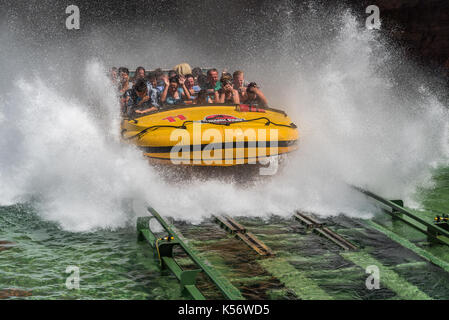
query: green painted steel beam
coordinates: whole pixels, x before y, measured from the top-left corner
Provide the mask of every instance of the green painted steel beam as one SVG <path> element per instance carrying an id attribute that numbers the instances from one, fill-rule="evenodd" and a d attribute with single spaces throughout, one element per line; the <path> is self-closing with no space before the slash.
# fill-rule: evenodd
<path id="1" fill-rule="evenodd" d="M 162 259 L 165 265 L 174 273 L 177 278 L 181 283 L 181 288 L 187 290 L 195 300 L 205 300 L 205 298 L 195 285 L 196 276 L 202 270 L 182 270 L 173 258 L 167 257 L 163 257 Z"/>
<path id="2" fill-rule="evenodd" d="M 234 300 L 242 300 L 244 299 L 239 290 L 235 287 L 224 277 L 220 273 L 204 262 L 198 257 L 196 253 L 192 250 L 163 218 L 159 214 L 154 208 L 148 207 L 148 210 L 151 214 L 161 225 L 166 231 L 173 238 L 172 242 L 174 242 L 184 250 L 192 260 L 210 279 L 227 299 Z M 156 238 L 150 233 L 148 224 L 151 217 L 144 217 L 147 218 L 138 220 L 138 232 L 144 237 L 151 243 L 150 240 L 155 241 Z M 172 267 L 176 268 L 170 261 L 169 263 Z M 188 290 L 188 284 L 183 286 Z"/>
<path id="3" fill-rule="evenodd" d="M 355 186 L 353 188 L 368 196 L 393 209 L 393 212 L 386 212 L 396 218 L 401 220 L 438 241 L 444 244 L 449 245 L 449 231 L 444 229 L 425 220 L 406 209 L 402 206 L 393 201 L 382 198 L 382 197 L 371 192 Z M 416 224 L 416 222 L 422 225 L 422 226 Z M 403 217 L 402 214 L 406 216 L 407 217 Z"/>

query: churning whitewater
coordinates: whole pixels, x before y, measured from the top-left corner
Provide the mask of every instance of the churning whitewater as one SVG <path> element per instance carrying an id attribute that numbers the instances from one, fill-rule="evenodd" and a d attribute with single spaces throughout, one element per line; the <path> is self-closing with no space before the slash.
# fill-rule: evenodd
<path id="1" fill-rule="evenodd" d="M 322 21 L 313 8 L 306 12 L 302 25 L 287 21 L 278 38 L 279 42 L 258 51 L 251 50 L 252 44 L 234 51 L 252 53 L 238 62 L 239 54 L 233 55 L 233 61 L 226 61 L 226 54 L 207 55 L 211 51 L 207 43 L 199 43 L 185 51 L 192 54 L 192 62 L 179 51 L 167 57 L 160 48 L 168 48 L 178 40 L 175 36 L 165 38 L 144 32 L 139 36 L 160 41 L 153 60 L 139 60 L 131 49 L 129 56 L 121 54 L 120 59 L 98 53 L 75 59 L 58 54 L 68 49 L 49 46 L 42 51 L 30 52 L 25 39 L 7 36 L 3 25 L 0 47 L 6 50 L 7 61 L 2 61 L 2 67 L 12 78 L 2 81 L 0 100 L 0 205 L 28 202 L 37 209 L 41 217 L 59 223 L 63 229 L 74 231 L 88 231 L 100 228 L 116 228 L 135 223 L 135 215 L 123 207 L 129 199 L 148 203 L 164 215 L 196 222 L 216 213 L 267 217 L 272 214 L 288 216 L 298 209 L 322 215 L 344 214 L 365 217 L 376 210 L 363 197 L 352 191 L 349 185 L 357 185 L 381 194 L 413 201 L 413 195 L 417 187 L 431 185 L 432 168 L 448 164 L 449 119 L 448 110 L 429 80 L 411 63 L 404 61 L 401 53 L 377 33 L 367 29 L 349 12 L 341 12 L 334 19 Z M 286 110 L 298 126 L 300 135 L 299 150 L 290 156 L 275 176 L 255 178 L 255 183 L 249 186 L 226 182 L 212 177 L 207 181 L 195 179 L 172 183 L 163 178 L 164 173 L 148 164 L 138 149 L 122 142 L 119 133 L 119 104 L 105 72 L 111 65 L 169 67 L 183 60 L 195 65 L 245 69 L 247 79 L 258 79 L 273 107 Z M 109 43 L 108 34 L 91 33 L 88 45 L 94 47 L 100 43 Z M 73 76 L 73 69 L 81 70 L 78 76 Z M 53 56 L 56 60 L 39 58 Z M 18 63 L 9 63 L 13 57 Z M 331 25 L 324 29 L 323 22 Z"/>

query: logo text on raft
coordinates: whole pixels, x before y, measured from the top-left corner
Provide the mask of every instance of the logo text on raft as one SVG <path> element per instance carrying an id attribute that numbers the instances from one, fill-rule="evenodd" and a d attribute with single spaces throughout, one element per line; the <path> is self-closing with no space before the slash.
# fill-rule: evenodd
<path id="1" fill-rule="evenodd" d="M 238 122 L 245 121 L 245 119 L 238 118 L 231 115 L 219 114 L 215 114 L 213 115 L 209 115 L 205 117 L 202 121 L 202 123 L 207 123 L 224 124 L 232 122 Z"/>

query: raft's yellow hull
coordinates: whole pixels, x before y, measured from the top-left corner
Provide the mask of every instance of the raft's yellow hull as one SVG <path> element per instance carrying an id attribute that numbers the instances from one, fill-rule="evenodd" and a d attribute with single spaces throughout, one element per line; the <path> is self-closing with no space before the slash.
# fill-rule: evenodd
<path id="1" fill-rule="evenodd" d="M 175 106 L 134 119 L 124 119 L 122 123 L 122 137 L 140 147 L 146 156 L 156 162 L 163 163 L 210 166 L 229 166 L 242 164 L 259 163 L 261 159 L 285 154 L 297 149 L 298 131 L 290 119 L 284 112 L 268 108 L 264 109 L 242 105 L 218 105 L 220 104 Z"/>

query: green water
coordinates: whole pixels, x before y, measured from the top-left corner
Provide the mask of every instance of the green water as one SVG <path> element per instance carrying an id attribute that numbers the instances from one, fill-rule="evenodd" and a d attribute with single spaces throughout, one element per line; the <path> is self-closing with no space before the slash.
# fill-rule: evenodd
<path id="1" fill-rule="evenodd" d="M 0 289 L 8 289 L 12 288 L 32 291 L 31 299 L 161 299 L 183 298 L 179 293 L 177 280 L 170 275 L 162 276 L 152 255 L 146 256 L 147 246 L 136 242 L 136 235 L 134 227 L 113 231 L 102 230 L 90 233 L 74 233 L 63 231 L 55 224 L 41 220 L 30 208 L 18 205 L 0 208 L 0 240 L 6 240 L 14 243 L 6 250 L 0 251 Z M 78 266 L 80 271 L 80 288 L 70 290 L 65 287 L 66 280 L 69 275 L 66 271 L 67 266 Z"/>
<path id="2" fill-rule="evenodd" d="M 182 233 L 192 247 L 238 288 L 246 299 L 449 299 L 449 258 L 449 247 L 429 243 L 424 235 L 407 226 L 392 221 L 386 216 L 378 216 L 372 221 L 365 221 L 338 216 L 327 221 L 331 228 L 359 247 L 358 251 L 344 252 L 334 245 L 314 234 L 307 233 L 301 225 L 293 220 L 274 217 L 268 220 L 240 217 L 235 219 L 244 225 L 275 252 L 277 256 L 270 258 L 262 258 L 253 252 L 242 242 L 229 235 L 210 219 L 196 226 L 181 222 L 174 222 L 175 227 Z M 24 205 L 0 207 L 0 298 L 15 299 L 189 299 L 187 295 L 181 292 L 177 279 L 168 272 L 159 270 L 158 261 L 147 244 L 136 241 L 135 225 L 118 230 L 102 230 L 86 233 L 74 233 L 61 230 L 57 224 L 42 220 L 31 207 Z M 425 209 L 430 211 L 420 213 L 427 219 L 432 219 L 434 212 L 449 212 L 449 168 L 435 171 L 435 189 L 420 190 L 417 196 Z M 377 290 L 368 290 L 365 285 L 366 276 L 365 267 L 374 264 L 381 269 L 381 288 Z M 77 266 L 80 271 L 80 289 L 68 289 L 65 283 L 69 275 L 65 269 L 70 266 Z M 205 277 L 200 277 L 198 286 L 208 299 L 222 297 Z M 187 267 L 191 264 L 187 257 L 177 252 L 178 263 Z M 438 263 L 430 263 L 429 256 L 436 258 Z"/>

